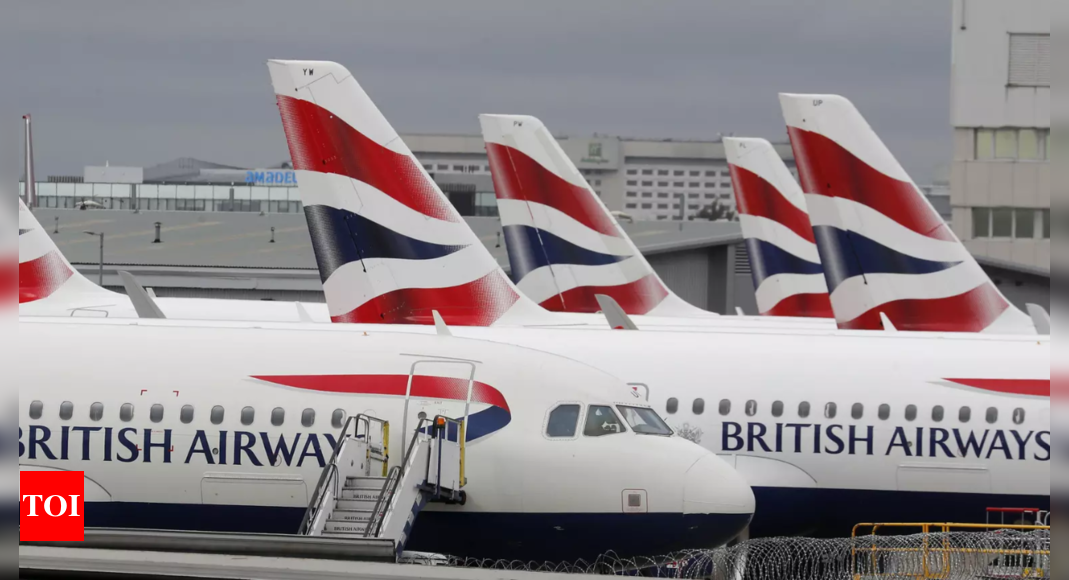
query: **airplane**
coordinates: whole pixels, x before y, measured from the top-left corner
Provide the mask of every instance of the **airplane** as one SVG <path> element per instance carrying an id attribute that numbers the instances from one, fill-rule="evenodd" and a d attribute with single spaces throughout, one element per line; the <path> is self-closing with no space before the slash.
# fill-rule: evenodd
<path id="1" fill-rule="evenodd" d="M 807 211 L 804 193 L 769 141 L 761 139 L 724 138 L 724 145 L 731 175 L 741 224 L 748 251 L 755 288 L 758 308 L 762 315 L 835 319 L 820 257 Z"/>
<path id="2" fill-rule="evenodd" d="M 138 318 L 138 312 L 128 296 L 106 290 L 87 279 L 71 265 L 20 197 L 18 216 L 18 273 L 19 315 L 27 317 L 42 316 L 113 318 Z M 273 321 L 304 321 L 329 322 L 326 306 L 322 304 L 300 304 L 263 301 L 178 298 L 158 298 L 154 300 L 166 317 L 179 319 Z"/>
<path id="3" fill-rule="evenodd" d="M 839 95 L 780 94 L 780 99 L 799 172 L 839 328 L 878 330 L 887 328 L 886 320 L 897 330 L 1038 334 L 1032 318 L 1010 304 L 912 180 L 854 105 Z"/>
<path id="4" fill-rule="evenodd" d="M 515 115 L 481 115 L 480 120 L 496 191 L 512 271 L 519 290 L 548 310 L 559 312 L 599 312 L 597 295 L 612 297 L 627 314 L 677 319 L 690 319 L 689 325 L 721 327 L 725 322 L 716 320 L 717 315 L 694 307 L 669 290 L 601 201 L 545 125 L 535 117 Z M 830 320 L 813 320 L 811 316 L 790 317 L 779 313 L 775 319 L 750 317 L 740 314 L 729 322 L 735 324 L 743 320 L 789 326 L 830 327 Z"/>
<path id="5" fill-rule="evenodd" d="M 490 329 L 459 325 L 452 331 L 459 336 L 519 345 L 580 360 L 621 378 L 650 400 L 681 431 L 713 451 L 730 455 L 758 495 L 759 508 L 750 535 L 782 534 L 794 530 L 844 536 L 860 519 L 884 519 L 891 507 L 897 517 L 975 519 L 989 505 L 1027 500 L 1049 504 L 1049 338 L 839 331 L 832 325 L 790 327 L 744 323 L 716 330 L 697 328 L 664 331 L 633 321 L 640 331 L 600 332 L 581 325 L 552 328 L 529 328 L 496 324 L 515 302 L 497 303 L 495 294 L 470 292 L 463 319 L 490 322 Z M 460 243 L 462 233 L 423 213 L 398 207 L 446 208 L 444 199 L 414 161 L 393 167 L 380 161 L 407 158 L 407 149 L 348 71 L 334 63 L 271 61 L 269 66 L 295 165 L 302 173 L 299 183 L 310 214 L 347 211 L 332 223 L 393 221 L 406 235 L 444 246 Z M 319 256 L 346 256 L 343 260 L 320 264 L 333 317 L 349 323 L 375 322 L 377 316 L 345 316 L 374 301 L 386 289 L 404 289 L 408 283 L 375 287 L 375 280 L 390 281 L 391 261 L 361 256 L 383 256 L 403 246 L 392 236 L 350 236 L 351 229 L 312 226 Z M 404 262 L 403 279 L 432 281 L 420 286 L 419 305 L 428 309 L 449 304 L 456 289 L 440 282 L 445 263 L 431 256 Z M 946 409 L 959 410 L 995 408 L 994 427 L 946 418 Z M 972 447 L 949 454 L 956 436 L 983 440 L 982 457 L 972 457 Z M 999 454 L 1013 432 L 1026 439 L 1011 460 Z M 704 401 L 736 400 L 724 416 L 706 412 Z M 786 415 L 786 404 L 800 410 L 802 401 L 810 404 L 806 417 Z M 820 512 L 778 508 L 797 501 Z M 394 332 L 429 332 L 424 326 L 393 327 Z M 484 269 L 472 275 L 498 272 L 480 253 Z M 371 183 L 385 174 L 411 180 Z M 849 431 L 864 438 L 845 444 Z M 991 485 L 960 480 L 973 475 Z M 356 324 L 348 332 L 375 327 Z M 794 438 L 782 443 L 784 429 Z"/>
<path id="6" fill-rule="evenodd" d="M 247 322 L 197 322 L 162 320 L 21 318 L 16 349 L 20 362 L 12 371 L 19 390 L 19 471 L 85 471 L 86 526 L 295 534 L 348 417 L 362 415 L 389 421 L 388 466 L 401 465 L 404 446 L 422 417 L 466 418 L 466 501 L 462 506 L 432 503 L 417 517 L 407 550 L 480 558 L 566 561 L 599 556 L 611 549 L 625 558 L 724 545 L 746 527 L 754 511 L 754 493 L 724 460 L 673 433 L 658 415 L 617 378 L 573 360 L 507 345 L 456 338 L 370 331 L 336 332 L 340 325 L 270 323 L 262 330 Z M 101 353 L 120 353 L 134 363 L 120 366 Z M 65 365 L 54 364 L 56 352 L 63 353 Z"/>
<path id="7" fill-rule="evenodd" d="M 333 322 L 430 325 L 432 310 L 438 310 L 450 326 L 567 327 L 605 327 L 604 317 L 588 312 L 549 312 L 515 285 L 441 191 L 347 68 L 332 62 L 270 60 L 268 65 L 330 311 Z M 706 313 L 694 318 L 658 316 L 659 307 L 649 316 L 634 316 L 634 322 L 643 328 L 715 329 L 750 325 L 831 328 L 831 323 L 814 319 L 784 319 L 768 317 L 722 317 Z M 655 296 L 668 295 L 662 282 L 647 274 L 644 284 Z M 606 273 L 605 284 L 625 280 L 628 274 Z M 627 262 L 644 271 L 649 267 L 639 254 Z M 625 237 L 608 242 L 618 249 L 634 246 Z M 606 213 L 599 218 L 606 224 L 616 222 Z M 625 299 L 617 292 L 626 305 L 646 298 Z M 678 307 L 683 300 L 669 300 Z"/>
<path id="8" fill-rule="evenodd" d="M 479 115 L 498 203 L 513 278 L 520 291 L 549 311 L 595 313 L 601 311 L 595 295 L 610 295 L 628 314 L 672 317 L 710 317 L 716 315 L 687 303 L 665 285 L 596 194 L 543 123 L 535 117 L 514 115 Z"/>

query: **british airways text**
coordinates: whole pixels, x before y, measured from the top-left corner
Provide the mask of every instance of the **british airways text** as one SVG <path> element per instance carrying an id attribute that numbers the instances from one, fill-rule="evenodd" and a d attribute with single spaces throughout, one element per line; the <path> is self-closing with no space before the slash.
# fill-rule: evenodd
<path id="1" fill-rule="evenodd" d="M 1050 431 L 1025 431 L 994 429 L 972 430 L 967 429 L 928 427 L 897 427 L 888 435 L 881 430 L 882 437 L 877 437 L 875 427 L 859 425 L 831 425 L 796 423 L 780 423 L 774 424 L 724 422 L 722 426 L 721 449 L 725 452 L 768 453 L 887 456 L 942 458 L 965 458 L 1050 461 Z"/>
<path id="2" fill-rule="evenodd" d="M 59 431 L 44 426 L 30 425 L 25 433 L 19 429 L 19 457 L 32 460 L 71 461 L 96 461 L 128 463 L 173 463 L 214 465 L 295 467 L 312 466 L 324 467 L 337 442 L 334 434 L 303 433 L 274 435 L 265 432 L 225 431 L 196 431 L 192 436 L 188 433 L 176 434 L 170 429 L 161 430 L 105 427 L 65 426 Z"/>

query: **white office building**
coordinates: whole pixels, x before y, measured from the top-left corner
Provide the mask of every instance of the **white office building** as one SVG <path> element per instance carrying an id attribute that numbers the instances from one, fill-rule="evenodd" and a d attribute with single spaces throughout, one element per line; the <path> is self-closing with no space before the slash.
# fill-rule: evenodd
<path id="1" fill-rule="evenodd" d="M 954 0 L 952 88 L 952 122 L 954 129 L 954 160 L 951 176 L 952 227 L 976 256 L 1036 269 L 1050 270 L 1050 135 L 1051 99 L 1050 38 L 1051 0 Z"/>
<path id="2" fill-rule="evenodd" d="M 734 194 L 723 145 L 720 141 L 644 140 L 601 136 L 588 138 L 559 137 L 561 145 L 611 211 L 622 211 L 637 220 L 677 220 L 693 218 L 710 206 L 717 204 L 733 212 L 735 207 Z M 489 176 L 490 170 L 482 138 L 478 136 L 432 135 L 408 135 L 403 138 L 425 167 L 441 183 L 447 175 Z M 476 205 L 494 204 L 491 185 L 480 188 Z M 789 143 L 780 143 L 775 146 L 792 170 L 795 164 Z"/>

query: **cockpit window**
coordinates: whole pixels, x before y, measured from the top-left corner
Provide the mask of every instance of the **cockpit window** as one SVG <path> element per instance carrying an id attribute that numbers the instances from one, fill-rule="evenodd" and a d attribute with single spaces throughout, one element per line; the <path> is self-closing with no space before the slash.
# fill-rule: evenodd
<path id="1" fill-rule="evenodd" d="M 624 433 L 626 429 L 610 406 L 591 406 L 588 411 L 586 425 L 584 431 L 584 435 L 590 437 L 596 437 Z"/>
<path id="2" fill-rule="evenodd" d="M 562 405 L 554 409 L 550 414 L 546 430 L 547 437 L 554 438 L 572 438 L 576 436 L 581 408 L 579 405 Z"/>
<path id="3" fill-rule="evenodd" d="M 673 433 L 671 429 L 652 408 L 620 406 L 618 408 L 625 421 L 636 434 L 643 434 L 665 436 L 669 436 Z"/>

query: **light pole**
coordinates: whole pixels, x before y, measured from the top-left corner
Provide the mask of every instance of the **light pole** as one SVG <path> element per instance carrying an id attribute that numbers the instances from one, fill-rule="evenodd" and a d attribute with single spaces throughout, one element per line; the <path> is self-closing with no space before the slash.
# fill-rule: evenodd
<path id="1" fill-rule="evenodd" d="M 99 257 L 98 280 L 98 285 L 103 288 L 104 286 L 104 240 L 105 234 L 89 231 L 83 231 L 87 235 L 99 237 L 100 246 L 99 247 Z"/>

